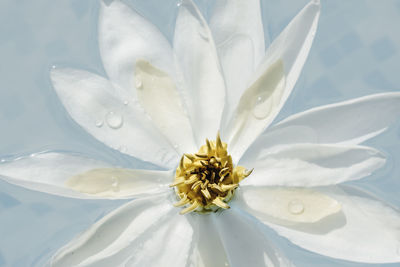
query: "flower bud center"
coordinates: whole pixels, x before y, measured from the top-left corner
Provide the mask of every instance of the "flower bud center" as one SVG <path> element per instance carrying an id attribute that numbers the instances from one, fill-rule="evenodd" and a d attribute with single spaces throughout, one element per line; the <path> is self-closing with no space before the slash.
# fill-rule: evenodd
<path id="1" fill-rule="evenodd" d="M 179 200 L 174 206 L 187 206 L 179 213 L 184 214 L 194 211 L 205 212 L 215 211 L 220 208 L 229 209 L 228 203 L 231 199 L 240 181 L 250 175 L 252 171 L 247 171 L 244 167 L 238 166 L 233 166 L 232 159 L 227 150 L 227 144 L 222 142 L 218 133 L 216 141 L 210 141 L 206 138 L 206 144 L 200 147 L 198 153 L 192 154 L 184 154 L 176 171 L 174 182 L 169 186 L 176 187 L 176 192 Z"/>

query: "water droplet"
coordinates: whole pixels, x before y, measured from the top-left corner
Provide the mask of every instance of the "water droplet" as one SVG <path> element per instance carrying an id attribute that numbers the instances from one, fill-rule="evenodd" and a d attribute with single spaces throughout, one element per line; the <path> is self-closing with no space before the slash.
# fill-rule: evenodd
<path id="1" fill-rule="evenodd" d="M 111 179 L 111 187 L 114 192 L 120 191 L 119 190 L 119 182 L 117 177 L 112 176 Z"/>
<path id="2" fill-rule="evenodd" d="M 57 67 L 54 65 L 52 65 L 51 68 L 54 69 Z"/>
<path id="3" fill-rule="evenodd" d="M 95 124 L 97 128 L 98 127 L 99 128 L 103 126 L 103 120 L 97 120 Z"/>
<path id="4" fill-rule="evenodd" d="M 123 124 L 123 117 L 118 112 L 110 111 L 111 112 L 107 113 L 106 118 L 107 125 L 111 128 L 115 129 L 119 129 Z"/>
<path id="5" fill-rule="evenodd" d="M 304 206 L 301 200 L 295 199 L 294 199 L 289 202 L 288 207 L 289 212 L 295 215 L 298 215 L 303 213 L 304 211 Z"/>
<path id="6" fill-rule="evenodd" d="M 179 7 L 182 5 L 182 2 L 179 2 L 176 4 L 178 8 Z"/>
<path id="7" fill-rule="evenodd" d="M 253 104 L 253 108 L 252 113 L 255 118 L 259 119 L 263 119 L 267 117 L 270 113 L 272 109 L 272 97 L 269 96 L 271 95 L 266 94 L 262 94 L 258 96 L 257 96 L 254 101 Z"/>
<path id="8" fill-rule="evenodd" d="M 141 79 L 138 77 L 136 77 L 135 84 L 136 88 L 138 89 L 142 89 L 143 88 L 143 84 Z"/>
<path id="9" fill-rule="evenodd" d="M 5 159 L 1 159 L 0 162 L 3 163 L 7 161 Z"/>
<path id="10" fill-rule="evenodd" d="M 230 263 L 226 262 L 225 261 L 224 266 L 229 266 L 229 264 Z"/>
<path id="11" fill-rule="evenodd" d="M 130 102 L 126 100 L 122 103 L 125 105 L 128 105 L 129 103 Z"/>

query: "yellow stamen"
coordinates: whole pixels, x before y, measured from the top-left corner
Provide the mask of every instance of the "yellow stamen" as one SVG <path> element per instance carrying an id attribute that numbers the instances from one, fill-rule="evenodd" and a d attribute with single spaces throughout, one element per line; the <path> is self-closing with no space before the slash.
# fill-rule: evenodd
<path id="1" fill-rule="evenodd" d="M 218 206 L 224 209 L 228 209 L 230 208 L 226 203 L 222 201 L 222 199 L 218 197 L 219 198 L 216 198 L 211 202 Z"/>
<path id="2" fill-rule="evenodd" d="M 200 147 L 199 152 L 192 154 L 184 154 L 176 171 L 175 181 L 169 186 L 176 187 L 176 192 L 179 199 L 175 206 L 187 206 L 179 213 L 184 214 L 194 211 L 203 212 L 215 211 L 220 208 L 229 209 L 228 203 L 233 196 L 235 191 L 239 185 L 239 182 L 251 174 L 252 171 L 240 166 L 233 166 L 232 159 L 227 150 L 227 144 L 223 143 L 218 132 L 216 141 L 210 141 L 206 138 L 206 144 Z"/>
<path id="3" fill-rule="evenodd" d="M 200 203 L 196 201 L 195 201 L 191 204 L 192 205 L 184 209 L 180 212 L 181 215 L 191 212 L 197 209 L 200 205 Z"/>

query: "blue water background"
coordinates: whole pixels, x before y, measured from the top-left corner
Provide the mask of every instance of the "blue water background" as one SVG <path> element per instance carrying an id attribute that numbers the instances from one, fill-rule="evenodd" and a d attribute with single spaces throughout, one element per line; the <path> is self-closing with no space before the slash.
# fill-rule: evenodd
<path id="1" fill-rule="evenodd" d="M 69 117 L 54 93 L 49 78 L 49 71 L 52 65 L 75 67 L 105 75 L 98 50 L 97 27 L 99 4 L 98 0 L 0 0 L 0 156 L 22 155 L 45 150 L 70 150 L 84 153 L 96 158 L 126 166 L 143 167 L 143 163 L 125 156 L 108 148 L 86 133 Z M 319 27 L 313 47 L 300 79 L 278 119 L 312 107 L 374 93 L 400 90 L 400 1 L 392 0 L 379 1 L 369 0 L 335 1 L 322 1 L 322 10 Z M 57 197 L 20 188 L 0 181 L 0 266 L 39 266 L 57 249 L 111 210 L 119 206 L 123 201 L 83 201 Z M 400 208 L 400 122 L 368 143 L 384 152 L 388 158 L 387 165 L 372 176 L 353 183 L 372 192 L 378 197 Z M 262 9 L 267 41 L 276 36 L 308 1 L 302 0 L 262 0 Z M 177 12 L 176 1 L 168 0 L 125 1 L 154 23 L 171 41 Z M 297 266 L 366 266 L 320 256 L 297 247 L 270 231 L 269 236 Z M 212 1 L 197 1 L 206 17 L 212 5 Z"/>

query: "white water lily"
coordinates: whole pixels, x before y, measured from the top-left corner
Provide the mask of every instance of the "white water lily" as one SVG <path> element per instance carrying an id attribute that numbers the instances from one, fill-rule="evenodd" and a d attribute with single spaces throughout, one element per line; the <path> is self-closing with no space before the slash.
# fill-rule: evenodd
<path id="1" fill-rule="evenodd" d="M 276 124 L 272 123 L 294 86 L 306 59 L 316 31 L 320 9 L 319 1 L 310 1 L 265 51 L 264 37 L 259 0 L 217 0 L 208 24 L 191 0 L 184 0 L 180 6 L 172 46 L 154 26 L 120 1 L 113 1 L 108 7 L 102 3 L 99 24 L 99 42 L 101 55 L 109 80 L 89 72 L 72 69 L 53 69 L 51 78 L 58 95 L 72 118 L 97 139 L 122 152 L 169 170 L 148 170 L 124 169 L 77 154 L 48 152 L 20 158 L 0 164 L 0 173 L 6 181 L 34 190 L 73 198 L 133 199 L 100 220 L 56 253 L 49 263 L 54 266 L 287 266 L 292 264 L 268 241 L 257 220 L 301 247 L 326 256 L 353 261 L 373 263 L 400 262 L 400 215 L 397 210 L 353 188 L 336 185 L 344 182 L 363 178 L 386 163 L 384 157 L 378 150 L 360 144 L 384 131 L 400 114 L 400 93 L 378 94 L 316 108 L 294 115 Z M 173 207 L 176 202 L 186 208 Z"/>

